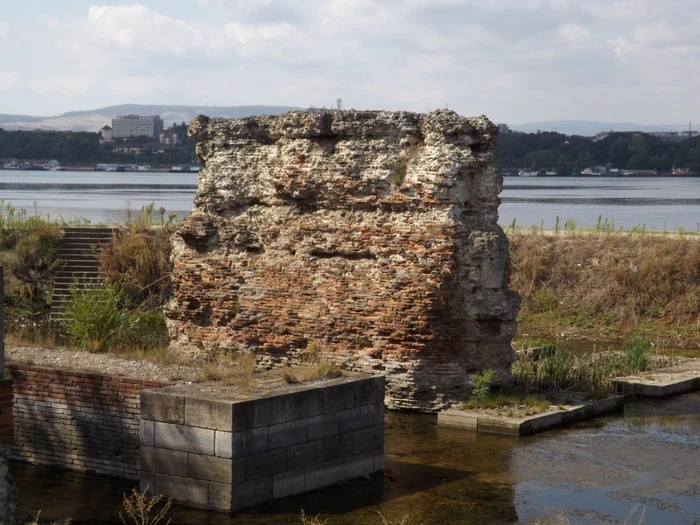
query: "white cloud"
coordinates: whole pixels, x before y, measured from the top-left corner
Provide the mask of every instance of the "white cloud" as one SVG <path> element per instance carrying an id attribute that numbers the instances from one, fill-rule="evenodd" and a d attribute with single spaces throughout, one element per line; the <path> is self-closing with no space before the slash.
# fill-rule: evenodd
<path id="1" fill-rule="evenodd" d="M 15 47 L 0 47 L 0 71 L 16 72 L 17 77 L 0 77 L 4 90 L 13 90 L 13 100 L 25 104 L 24 112 L 48 112 L 31 106 L 70 110 L 122 102 L 181 103 L 327 105 L 341 95 L 347 107 L 425 110 L 446 105 L 466 113 L 488 113 L 498 120 L 514 122 L 566 118 L 674 121 L 695 103 L 694 86 L 700 85 L 700 11 L 695 0 L 402 0 L 218 0 L 155 5 L 151 0 L 141 0 L 141 4 L 94 5 L 77 16 L 67 16 L 58 7 L 19 28 L 10 17 Z M 0 39 L 11 26 L 0 23 Z M 674 89 L 673 99 L 659 97 Z"/>
<path id="2" fill-rule="evenodd" d="M 8 91 L 22 86 L 22 80 L 21 76 L 17 73 L 13 71 L 0 71 L 0 91 Z"/>

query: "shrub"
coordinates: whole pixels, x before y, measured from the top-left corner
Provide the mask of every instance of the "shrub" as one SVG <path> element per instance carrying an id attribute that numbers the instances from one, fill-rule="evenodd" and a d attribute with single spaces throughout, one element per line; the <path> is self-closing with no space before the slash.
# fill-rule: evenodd
<path id="1" fill-rule="evenodd" d="M 170 234 L 167 230 L 141 229 L 128 229 L 119 232 L 111 243 L 100 252 L 100 267 L 103 275 L 107 281 L 121 286 L 127 300 L 132 303 L 146 303 L 153 306 L 163 304 L 169 295 L 171 286 L 170 277 L 171 268 L 170 257 Z"/>
<path id="2" fill-rule="evenodd" d="M 72 296 L 65 309 L 64 327 L 72 343 L 79 347 L 94 351 L 105 350 L 116 337 L 123 320 L 123 316 L 120 306 L 122 295 L 121 290 L 118 286 L 110 284 L 101 284 L 80 291 L 74 284 L 72 288 Z"/>
<path id="3" fill-rule="evenodd" d="M 473 383 L 473 387 L 471 396 L 471 400 L 478 405 L 484 402 L 491 392 L 491 388 L 498 378 L 497 374 L 492 370 L 487 370 L 480 374 L 476 374 L 469 376 Z"/>
<path id="4" fill-rule="evenodd" d="M 136 488 L 132 489 L 131 494 L 127 495 L 126 492 L 123 496 L 122 507 L 118 514 L 123 525 L 157 525 L 165 520 L 172 503 L 171 499 L 166 499 L 161 495 L 150 495 L 147 487 L 143 492 L 139 492 Z M 163 523 L 167 525 L 172 521 L 169 519 Z"/>
<path id="5" fill-rule="evenodd" d="M 73 287 L 71 300 L 66 304 L 64 327 L 72 344 L 93 351 L 124 349 L 144 349 L 157 348 L 167 344 L 168 336 L 162 312 L 142 308 L 126 310 L 123 289 L 115 284 L 104 283 L 81 290 Z"/>

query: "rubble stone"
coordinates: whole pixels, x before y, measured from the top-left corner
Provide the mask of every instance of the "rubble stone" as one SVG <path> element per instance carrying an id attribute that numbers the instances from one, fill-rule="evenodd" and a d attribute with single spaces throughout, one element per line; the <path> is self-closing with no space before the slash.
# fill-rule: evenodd
<path id="1" fill-rule="evenodd" d="M 195 354 L 227 349 L 255 351 L 261 366 L 273 366 L 300 359 L 305 353 L 317 352 L 349 369 L 387 375 L 387 407 L 434 411 L 464 397 L 470 390 L 469 374 L 491 368 L 507 377 L 520 298 L 508 289 L 508 241 L 497 221 L 502 177 L 492 158 L 499 130 L 486 117 L 466 118 L 446 109 L 426 114 L 372 111 L 299 112 L 237 119 L 211 119 L 201 116 L 192 121 L 189 132 L 197 141 L 197 153 L 203 165 L 194 208 L 173 237 L 174 295 L 166 314 L 174 347 Z"/>

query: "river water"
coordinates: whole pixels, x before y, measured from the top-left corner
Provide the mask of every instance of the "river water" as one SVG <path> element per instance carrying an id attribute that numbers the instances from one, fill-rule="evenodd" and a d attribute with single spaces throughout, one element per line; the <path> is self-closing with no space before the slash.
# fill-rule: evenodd
<path id="1" fill-rule="evenodd" d="M 381 524 L 378 511 L 391 520 L 410 514 L 415 525 L 543 523 L 596 524 L 621 524 L 633 513 L 628 525 L 637 525 L 643 512 L 645 525 L 688 525 L 700 523 L 700 393 L 662 401 L 646 401 L 627 404 L 624 413 L 525 438 L 480 435 L 458 429 L 437 428 L 434 416 L 387 413 L 386 424 L 386 474 L 383 478 L 363 479 L 245 511 L 232 516 L 174 506 L 171 516 L 173 524 L 250 525 L 277 525 L 298 523 L 301 509 L 308 515 L 321 514 L 332 525 Z M 121 495 L 133 487 L 132 483 L 102 477 L 56 471 L 16 463 L 11 466 L 20 491 L 18 517 L 24 517 L 42 510 L 41 518 L 56 519 L 72 516 L 75 524 L 101 523 L 117 524 Z"/>
<path id="2" fill-rule="evenodd" d="M 649 230 L 674 230 L 680 227 L 693 232 L 700 229 L 700 178 L 655 178 L 505 177 L 500 209 L 500 224 L 509 225 L 515 219 L 520 226 L 542 225 L 546 228 L 554 227 L 558 215 L 562 227 L 567 220 L 576 221 L 579 227 L 595 226 L 599 217 L 615 222 L 616 227 L 632 228 L 643 225 Z M 0 171 L 0 199 L 33 214 L 35 207 L 39 215 L 65 219 L 86 218 L 94 223 L 125 222 L 127 208 L 138 211 L 142 206 L 154 202 L 156 208 L 163 207 L 170 213 L 177 213 L 181 218 L 191 209 L 198 181 L 197 174 L 159 173 L 48 172 Z"/>
<path id="3" fill-rule="evenodd" d="M 700 394 L 663 401 L 640 402 L 627 405 L 624 413 L 527 438 L 515 439 L 436 427 L 434 417 L 408 414 L 388 414 L 386 440 L 387 476 L 364 479 L 246 511 L 233 517 L 180 507 L 172 509 L 173 524 L 299 524 L 300 509 L 329 518 L 328 525 L 381 524 L 377 511 L 394 520 L 409 512 L 416 524 L 621 523 L 637 508 L 629 524 L 638 524 L 643 510 L 646 524 L 700 524 Z M 646 223 L 647 229 L 680 228 L 695 231 L 700 220 L 700 179 L 506 178 L 500 210 L 500 223 L 552 227 L 556 221 L 576 220 L 579 226 L 594 226 L 600 216 L 628 228 Z M 0 200 L 50 218 L 86 218 L 93 222 L 124 222 L 128 206 L 134 211 L 151 202 L 183 217 L 191 208 L 198 177 L 192 174 L 57 172 L 0 172 Z M 12 467 L 20 492 L 18 514 L 22 519 L 42 509 L 42 519 L 74 518 L 74 524 L 117 524 L 121 494 L 134 486 L 129 482 L 14 463 Z"/>

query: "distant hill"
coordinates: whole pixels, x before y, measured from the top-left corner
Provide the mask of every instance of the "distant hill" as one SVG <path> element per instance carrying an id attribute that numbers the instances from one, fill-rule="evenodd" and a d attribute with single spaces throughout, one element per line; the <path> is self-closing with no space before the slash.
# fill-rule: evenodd
<path id="1" fill-rule="evenodd" d="M 300 107 L 255 105 L 245 106 L 197 106 L 175 105 L 147 105 L 126 104 L 84 111 L 71 111 L 55 117 L 44 117 L 0 114 L 0 127 L 7 130 L 33 130 L 37 129 L 52 130 L 85 131 L 97 131 L 106 124 L 111 124 L 111 119 L 116 116 L 131 114 L 148 115 L 159 115 L 164 119 L 166 126 L 175 123 L 188 122 L 197 115 L 204 114 L 213 117 L 241 117 L 265 114 L 279 114 L 287 111 L 305 109 Z"/>
<path id="2" fill-rule="evenodd" d="M 548 121 L 527 123 L 515 125 L 510 125 L 511 129 L 527 133 L 534 133 L 538 131 L 556 132 L 569 135 L 592 136 L 604 131 L 642 131 L 646 132 L 659 131 L 678 131 L 687 130 L 687 124 L 657 125 L 645 125 L 627 122 L 617 123 L 590 121 L 564 120 L 566 121 Z"/>

